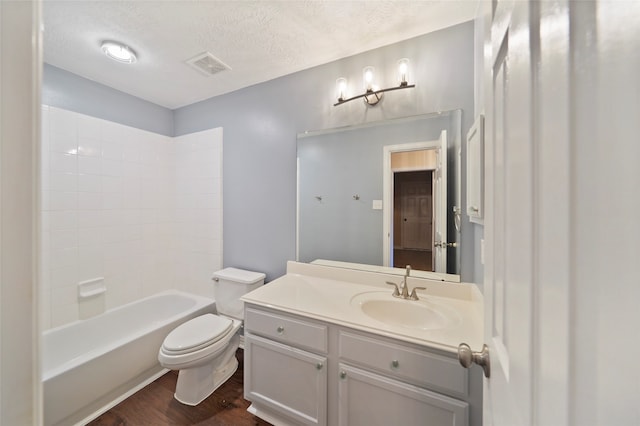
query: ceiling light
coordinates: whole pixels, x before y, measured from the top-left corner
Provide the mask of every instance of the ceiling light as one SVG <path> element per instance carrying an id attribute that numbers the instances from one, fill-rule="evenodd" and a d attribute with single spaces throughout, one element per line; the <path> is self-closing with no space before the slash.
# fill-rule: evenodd
<path id="1" fill-rule="evenodd" d="M 105 54 L 110 58 L 119 62 L 126 63 L 133 63 L 137 61 L 136 53 L 132 49 L 125 45 L 121 43 L 113 41 L 104 41 L 102 44 L 102 49 Z"/>

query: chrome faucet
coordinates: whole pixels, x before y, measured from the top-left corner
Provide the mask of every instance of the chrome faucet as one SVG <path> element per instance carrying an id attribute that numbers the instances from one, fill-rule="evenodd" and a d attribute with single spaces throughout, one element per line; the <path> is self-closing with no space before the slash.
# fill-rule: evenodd
<path id="1" fill-rule="evenodd" d="M 397 284 L 392 282 L 386 282 L 386 284 L 392 285 L 395 287 L 392 296 L 394 297 L 411 300 L 419 300 L 417 295 L 416 290 L 426 290 L 426 287 L 415 287 L 409 294 L 407 279 L 410 275 L 411 271 L 411 266 L 407 264 L 406 268 L 406 272 L 400 290 Z"/>

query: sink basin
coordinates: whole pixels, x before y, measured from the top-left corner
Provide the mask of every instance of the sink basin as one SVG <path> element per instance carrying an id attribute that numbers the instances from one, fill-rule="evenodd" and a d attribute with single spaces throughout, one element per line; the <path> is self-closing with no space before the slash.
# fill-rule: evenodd
<path id="1" fill-rule="evenodd" d="M 460 321 L 460 316 L 457 311 L 447 306 L 424 300 L 414 301 L 395 298 L 386 292 L 365 292 L 352 297 L 351 304 L 362 311 L 368 317 L 384 324 L 420 330 L 433 330 L 447 328 L 457 325 Z"/>

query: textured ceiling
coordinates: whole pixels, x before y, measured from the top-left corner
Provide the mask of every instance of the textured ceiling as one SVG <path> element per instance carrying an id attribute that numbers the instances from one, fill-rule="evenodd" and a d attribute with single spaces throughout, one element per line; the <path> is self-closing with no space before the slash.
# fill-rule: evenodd
<path id="1" fill-rule="evenodd" d="M 44 61 L 50 64 L 119 90 L 172 109 L 305 69 L 460 23 L 474 18 L 477 0 L 413 1 L 324 1 L 320 0 L 258 1 L 184 1 L 71 1 L 45 0 L 43 8 L 44 20 Z M 108 59 L 101 52 L 100 45 L 103 40 L 118 40 L 128 45 L 138 53 L 138 63 L 126 65 Z M 212 76 L 204 76 L 188 66 L 186 61 L 208 50 L 232 69 Z"/>

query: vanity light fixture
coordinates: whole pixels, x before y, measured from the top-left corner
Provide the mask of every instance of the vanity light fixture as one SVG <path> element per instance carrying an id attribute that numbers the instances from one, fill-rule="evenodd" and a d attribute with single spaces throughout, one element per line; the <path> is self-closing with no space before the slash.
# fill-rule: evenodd
<path id="1" fill-rule="evenodd" d="M 347 82 L 346 78 L 339 78 L 336 80 L 337 102 L 332 106 L 337 106 L 356 99 L 362 98 L 367 105 L 373 106 L 379 103 L 382 98 L 384 92 L 415 87 L 415 84 L 409 84 L 409 60 L 405 58 L 398 60 L 398 85 L 384 89 L 380 89 L 374 84 L 375 80 L 375 70 L 372 66 L 368 66 L 363 69 L 363 77 L 364 93 L 352 97 L 346 98 Z"/>
<path id="2" fill-rule="evenodd" d="M 101 47 L 106 56 L 116 61 L 124 63 L 132 63 L 136 62 L 137 58 L 135 51 L 123 44 L 115 41 L 103 41 Z"/>

